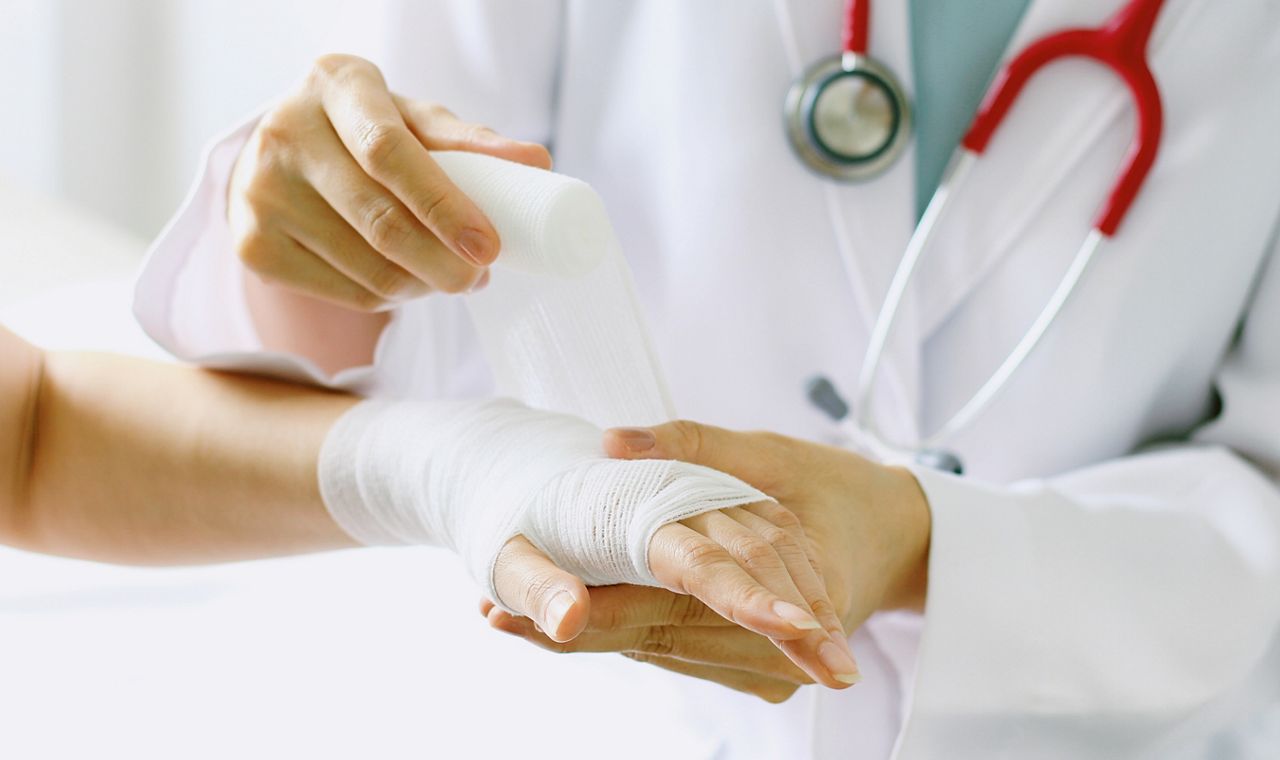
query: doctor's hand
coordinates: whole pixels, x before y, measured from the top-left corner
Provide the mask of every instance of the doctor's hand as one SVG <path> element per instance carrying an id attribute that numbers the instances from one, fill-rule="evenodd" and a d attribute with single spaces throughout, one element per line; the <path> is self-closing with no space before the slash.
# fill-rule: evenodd
<path id="1" fill-rule="evenodd" d="M 688 422 L 678 422 L 647 429 L 607 431 L 605 445 L 611 455 L 620 458 L 672 458 L 709 466 L 738 477 L 774 497 L 799 518 L 843 629 L 854 630 L 876 610 L 922 609 L 926 591 L 930 516 L 927 502 L 914 477 L 906 470 L 876 464 L 845 450 L 766 433 L 740 433 Z M 569 643 L 553 642 L 532 626 L 497 609 L 486 609 L 491 626 L 556 652 L 617 652 L 679 673 L 711 681 L 773 701 L 785 700 L 801 685 L 813 682 L 809 673 L 797 668 L 769 639 L 728 623 L 696 600 L 656 589 L 617 586 L 591 590 L 591 608 L 584 632 Z"/>
<path id="2" fill-rule="evenodd" d="M 432 291 L 464 292 L 483 285 L 500 246 L 498 235 L 481 211 L 449 179 L 429 155 L 428 150 L 456 150 L 483 153 L 543 168 L 550 168 L 550 156 L 543 146 L 505 138 L 482 126 L 462 121 L 440 105 L 408 99 L 390 92 L 378 68 L 361 58 L 330 54 L 317 60 L 302 86 L 263 116 L 240 154 L 231 179 L 228 216 L 237 252 L 247 268 L 269 284 L 354 311 L 371 312 Z"/>

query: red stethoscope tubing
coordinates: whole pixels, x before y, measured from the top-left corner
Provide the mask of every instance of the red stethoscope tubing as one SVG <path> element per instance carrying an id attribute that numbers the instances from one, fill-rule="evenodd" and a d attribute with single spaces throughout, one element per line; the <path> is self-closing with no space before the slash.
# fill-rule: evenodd
<path id="1" fill-rule="evenodd" d="M 962 145 L 975 154 L 982 154 L 1024 87 L 1034 74 L 1050 63 L 1065 57 L 1085 57 L 1096 61 L 1109 68 L 1127 84 L 1133 98 L 1137 115 L 1136 132 L 1117 179 L 1094 222 L 1094 229 L 1109 238 L 1116 233 L 1140 191 L 1156 159 L 1163 131 L 1163 111 L 1159 89 L 1149 66 L 1146 47 L 1165 0 L 1130 0 L 1101 27 L 1094 29 L 1070 29 L 1047 36 L 1033 43 L 1002 67 L 984 98 Z M 863 55 L 868 51 L 871 0 L 847 0 L 842 44 L 844 52 Z"/>
<path id="2" fill-rule="evenodd" d="M 846 5 L 845 23 L 842 32 L 842 52 L 861 55 L 867 54 L 869 42 L 870 0 L 847 0 Z"/>

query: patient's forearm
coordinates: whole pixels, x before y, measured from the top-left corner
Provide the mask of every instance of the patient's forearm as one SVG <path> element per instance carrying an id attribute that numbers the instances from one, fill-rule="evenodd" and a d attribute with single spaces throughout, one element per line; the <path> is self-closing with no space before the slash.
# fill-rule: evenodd
<path id="1" fill-rule="evenodd" d="M 45 357 L 25 459 L 30 469 L 8 520 L 7 542 L 32 550 L 107 561 L 147 564 L 222 561 L 322 550 L 350 545 L 352 541 L 333 523 L 321 501 L 316 474 L 317 455 L 329 426 L 355 401 L 343 396 L 273 382 L 105 355 L 49 353 Z"/>

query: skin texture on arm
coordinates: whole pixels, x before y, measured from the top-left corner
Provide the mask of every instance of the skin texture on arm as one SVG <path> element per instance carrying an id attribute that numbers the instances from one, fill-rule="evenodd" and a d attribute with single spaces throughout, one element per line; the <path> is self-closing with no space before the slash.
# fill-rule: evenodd
<path id="1" fill-rule="evenodd" d="M 320 499 L 315 471 L 318 452 L 329 426 L 356 400 L 344 396 L 267 381 L 107 355 L 43 353 L 0 328 L 0 419 L 4 423 L 0 461 L 11 464 L 0 507 L 0 541 L 33 551 L 128 564 L 174 564 L 236 560 L 340 548 L 352 542 L 330 518 Z"/>
<path id="2" fill-rule="evenodd" d="M 30 444 L 34 434 L 35 406 L 41 377 L 43 356 L 37 349 L 22 341 L 14 335 L 0 327 L 0 543 L 7 543 L 6 539 L 14 533 L 20 511 L 16 506 L 24 502 L 27 479 L 30 468 Z"/>

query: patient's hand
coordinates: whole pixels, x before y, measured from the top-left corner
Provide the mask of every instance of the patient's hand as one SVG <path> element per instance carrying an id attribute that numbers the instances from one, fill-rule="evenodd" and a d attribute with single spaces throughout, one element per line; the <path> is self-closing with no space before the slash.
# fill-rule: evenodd
<path id="1" fill-rule="evenodd" d="M 496 586 L 503 599 L 542 624 L 508 614 L 487 601 L 481 607 L 494 626 L 556 651 L 623 651 L 696 676 L 704 667 L 679 662 L 689 641 L 705 659 L 713 651 L 735 663 L 739 655 L 772 668 L 797 683 L 818 683 L 842 689 L 860 680 L 857 667 L 847 644 L 847 637 L 818 570 L 818 559 L 795 514 L 775 503 L 767 502 L 706 513 L 659 529 L 649 547 L 650 567 L 667 590 L 633 586 L 609 586 L 592 589 L 588 605 L 578 579 L 560 570 L 520 536 L 508 544 L 495 570 Z M 674 636 L 676 625 L 712 628 L 714 635 Z M 779 685 L 765 683 L 770 695 L 780 693 Z"/>

